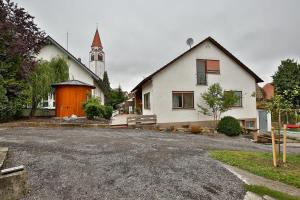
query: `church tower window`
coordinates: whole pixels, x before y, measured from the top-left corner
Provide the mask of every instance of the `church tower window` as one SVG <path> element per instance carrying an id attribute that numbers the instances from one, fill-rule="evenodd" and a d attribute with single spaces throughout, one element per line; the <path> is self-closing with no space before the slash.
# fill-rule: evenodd
<path id="1" fill-rule="evenodd" d="M 103 57 L 102 54 L 98 54 L 98 59 L 99 61 L 103 61 Z"/>

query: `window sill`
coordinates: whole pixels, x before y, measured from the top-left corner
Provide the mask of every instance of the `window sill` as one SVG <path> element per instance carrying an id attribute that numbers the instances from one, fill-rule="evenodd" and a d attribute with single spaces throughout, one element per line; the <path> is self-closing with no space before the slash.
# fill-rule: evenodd
<path id="1" fill-rule="evenodd" d="M 235 107 L 231 107 L 231 109 L 240 109 L 244 107 L 242 106 L 233 106 Z"/>
<path id="2" fill-rule="evenodd" d="M 195 110 L 195 108 L 172 108 L 172 110 Z"/>

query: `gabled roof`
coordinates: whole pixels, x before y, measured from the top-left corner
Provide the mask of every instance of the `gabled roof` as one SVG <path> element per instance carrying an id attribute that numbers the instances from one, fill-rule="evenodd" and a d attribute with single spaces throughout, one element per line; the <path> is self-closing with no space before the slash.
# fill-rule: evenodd
<path id="1" fill-rule="evenodd" d="M 96 87 L 92 85 L 88 84 L 78 80 L 68 80 L 68 81 L 57 83 L 51 85 L 52 87 L 61 86 L 69 85 L 76 86 L 85 86 L 95 89 Z"/>
<path id="2" fill-rule="evenodd" d="M 100 37 L 98 30 L 98 28 L 97 28 L 95 33 L 91 47 L 100 47 L 102 49 L 103 48 Z"/>
<path id="3" fill-rule="evenodd" d="M 104 86 L 102 79 L 99 77 L 94 73 L 80 61 L 73 55 L 63 47 L 51 37 L 48 35 L 46 38 L 46 39 L 49 43 L 54 45 L 62 51 L 72 60 L 76 63 L 92 77 L 104 93 L 106 96 L 107 92 Z"/>
<path id="4" fill-rule="evenodd" d="M 259 82 L 263 82 L 263 80 L 250 69 L 232 54 L 220 44 L 215 40 L 211 37 L 210 36 L 205 39 L 191 48 L 180 55 L 162 67 L 147 77 L 138 84 L 132 91 L 132 92 L 136 90 L 136 89 L 140 87 L 149 80 L 155 75 L 169 66 L 173 63 L 181 58 L 201 45 L 207 41 L 211 42 L 212 43 L 217 47 L 224 53 L 240 66 L 247 72 L 255 79 L 257 83 Z"/>

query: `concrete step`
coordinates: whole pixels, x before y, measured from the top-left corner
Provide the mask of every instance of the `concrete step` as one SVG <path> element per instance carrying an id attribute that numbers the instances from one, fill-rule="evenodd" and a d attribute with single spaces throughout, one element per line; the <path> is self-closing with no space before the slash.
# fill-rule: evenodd
<path id="1" fill-rule="evenodd" d="M 7 157 L 8 149 L 7 147 L 0 147 L 0 168 L 1 170 Z"/>

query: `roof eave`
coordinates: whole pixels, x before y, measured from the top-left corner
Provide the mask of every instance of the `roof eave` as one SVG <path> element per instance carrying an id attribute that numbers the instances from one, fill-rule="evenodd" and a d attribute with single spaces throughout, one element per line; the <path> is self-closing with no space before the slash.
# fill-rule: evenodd
<path id="1" fill-rule="evenodd" d="M 136 86 L 130 91 L 132 92 L 143 85 L 143 84 L 149 80 L 156 74 L 163 70 L 171 64 L 173 63 L 188 53 L 192 51 L 199 46 L 205 42 L 208 41 L 212 42 L 212 43 L 223 51 L 226 55 L 232 59 L 238 64 L 246 71 L 255 79 L 256 83 L 264 82 L 263 80 L 250 69 L 232 54 L 220 44 L 215 40 L 211 37 L 210 36 L 208 37 L 197 44 L 174 59 L 162 67 L 160 68 L 150 75 L 143 80 Z"/>

